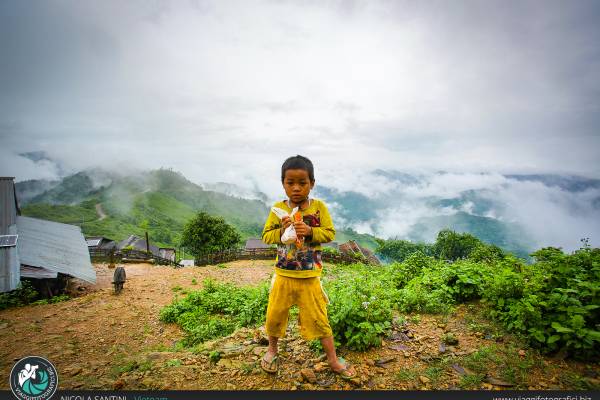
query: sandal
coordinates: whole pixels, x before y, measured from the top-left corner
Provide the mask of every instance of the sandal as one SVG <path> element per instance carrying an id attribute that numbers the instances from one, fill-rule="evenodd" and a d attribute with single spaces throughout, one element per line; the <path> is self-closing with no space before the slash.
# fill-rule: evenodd
<path id="1" fill-rule="evenodd" d="M 349 368 L 353 365 L 341 357 L 338 357 L 338 361 L 342 364 L 344 365 L 343 369 L 334 372 L 339 375 L 342 379 L 347 380 L 351 380 L 357 377 L 357 374 L 356 369 L 352 374 L 349 370 Z"/>
<path id="2" fill-rule="evenodd" d="M 261 367 L 265 372 L 273 374 L 277 372 L 278 368 L 278 355 L 273 356 L 272 360 L 270 362 L 265 359 L 266 353 L 265 354 L 261 360 Z"/>

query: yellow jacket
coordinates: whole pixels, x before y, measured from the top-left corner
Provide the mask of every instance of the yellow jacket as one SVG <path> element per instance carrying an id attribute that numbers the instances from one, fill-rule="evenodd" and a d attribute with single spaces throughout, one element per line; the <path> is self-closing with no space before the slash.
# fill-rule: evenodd
<path id="1" fill-rule="evenodd" d="M 305 238 L 303 245 L 299 250 L 294 243 L 286 245 L 281 242 L 281 221 L 277 215 L 271 211 L 265 224 L 262 234 L 262 240 L 267 244 L 278 244 L 278 251 L 275 272 L 280 275 L 297 278 L 306 278 L 320 276 L 322 267 L 320 243 L 325 243 L 333 241 L 335 236 L 335 229 L 330 215 L 324 202 L 317 199 L 310 199 L 310 204 L 306 209 L 300 212 L 303 217 L 303 221 L 312 228 L 312 235 Z M 272 205 L 291 213 L 292 210 L 284 200 Z"/>

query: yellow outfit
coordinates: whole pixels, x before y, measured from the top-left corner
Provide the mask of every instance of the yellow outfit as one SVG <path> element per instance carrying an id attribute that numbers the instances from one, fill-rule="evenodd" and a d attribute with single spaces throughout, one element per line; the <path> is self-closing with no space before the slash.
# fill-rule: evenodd
<path id="1" fill-rule="evenodd" d="M 293 278 L 277 275 L 269 295 L 265 330 L 269 336 L 283 337 L 286 331 L 290 306 L 296 304 L 299 308 L 299 322 L 301 335 L 307 340 L 332 336 L 333 334 L 327 316 L 327 299 L 323 291 L 318 277 L 304 278 Z"/>
<path id="2" fill-rule="evenodd" d="M 335 236 L 335 229 L 329 213 L 325 203 L 317 199 L 310 199 L 309 207 L 300 212 L 304 222 L 312 228 L 312 236 L 306 237 L 301 248 L 297 248 L 295 243 L 286 245 L 281 243 L 281 232 L 282 222 L 276 214 L 271 211 L 265 224 L 262 235 L 262 240 L 267 244 L 278 244 L 278 251 L 275 268 L 276 274 L 296 278 L 304 278 L 320 276 L 322 267 L 320 243 L 331 242 Z M 285 201 L 274 203 L 274 207 L 284 209 L 289 214 L 292 210 Z"/>
<path id="3" fill-rule="evenodd" d="M 315 199 L 310 199 L 309 207 L 300 212 L 303 217 L 303 221 L 312 228 L 312 236 L 306 237 L 300 249 L 294 243 L 286 245 L 281 243 L 281 221 L 272 211 L 266 221 L 261 240 L 268 244 L 278 244 L 278 251 L 275 268 L 275 272 L 269 297 L 266 321 L 266 331 L 269 336 L 281 337 L 285 335 L 288 320 L 289 308 L 295 304 L 300 307 L 299 322 L 301 335 L 307 340 L 326 337 L 333 335 L 327 316 L 327 307 L 328 299 L 322 288 L 320 280 L 322 265 L 320 244 L 332 241 L 335 236 L 335 230 L 330 216 L 326 206 L 322 201 Z M 290 213 L 292 209 L 283 201 L 273 205 Z"/>

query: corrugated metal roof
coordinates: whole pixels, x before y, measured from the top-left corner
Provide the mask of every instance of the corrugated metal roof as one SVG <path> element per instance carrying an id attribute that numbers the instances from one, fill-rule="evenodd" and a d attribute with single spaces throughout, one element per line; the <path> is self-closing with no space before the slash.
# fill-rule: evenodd
<path id="1" fill-rule="evenodd" d="M 122 241 L 117 244 L 117 248 L 121 250 L 125 248 L 130 246 L 135 249 L 142 251 L 146 251 L 147 248 L 145 239 L 140 238 L 134 235 L 130 235 L 128 238 Z M 149 248 L 151 253 L 159 257 L 159 247 L 150 244 Z"/>
<path id="2" fill-rule="evenodd" d="M 245 248 L 248 249 L 255 249 L 270 248 L 270 245 L 264 243 L 261 239 L 255 238 L 250 238 L 246 240 Z"/>
<path id="3" fill-rule="evenodd" d="M 34 267 L 30 267 L 22 264 L 21 269 L 21 277 L 29 278 L 42 279 L 50 279 L 57 278 L 57 272 L 53 271 L 44 268 Z"/>
<path id="4" fill-rule="evenodd" d="M 98 239 L 88 239 L 86 240 L 87 246 L 98 246 L 102 240 L 102 238 Z"/>
<path id="5" fill-rule="evenodd" d="M 16 197 L 14 182 L 14 178 L 0 177 L 0 235 L 13 234 L 17 234 L 16 223 L 17 214 L 20 213 Z M 20 266 L 18 254 L 16 247 L 10 247 L 8 248 L 0 248 L 0 292 L 6 292 L 16 289 L 20 281 Z"/>
<path id="6" fill-rule="evenodd" d="M 17 248 L 21 264 L 34 267 L 39 267 L 69 275 L 92 283 L 96 283 L 96 273 L 91 263 L 87 244 L 79 227 L 70 225 L 27 217 L 17 216 L 17 227 L 19 235 L 19 242 Z"/>

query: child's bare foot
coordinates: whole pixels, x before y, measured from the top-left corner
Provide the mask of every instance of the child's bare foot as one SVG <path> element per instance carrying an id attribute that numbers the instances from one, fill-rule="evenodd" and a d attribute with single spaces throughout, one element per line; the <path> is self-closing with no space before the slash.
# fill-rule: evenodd
<path id="1" fill-rule="evenodd" d="M 334 363 L 330 363 L 330 367 L 335 373 L 339 374 L 341 378 L 346 379 L 352 379 L 356 377 L 356 372 L 353 366 L 342 358 L 340 356 Z"/>
<path id="2" fill-rule="evenodd" d="M 272 352 L 268 350 L 263 357 L 261 361 L 261 366 L 263 370 L 269 373 L 276 373 L 278 368 L 278 358 L 277 353 Z"/>

